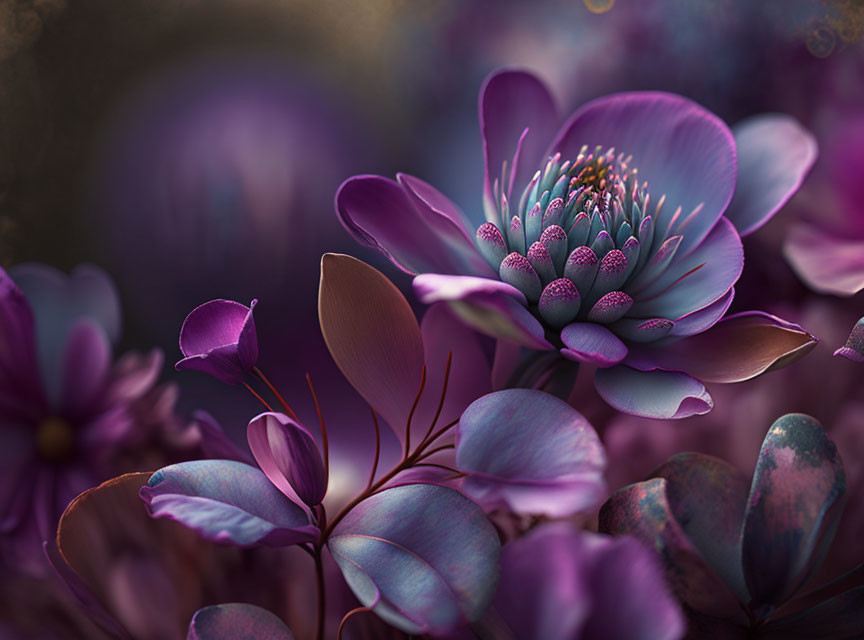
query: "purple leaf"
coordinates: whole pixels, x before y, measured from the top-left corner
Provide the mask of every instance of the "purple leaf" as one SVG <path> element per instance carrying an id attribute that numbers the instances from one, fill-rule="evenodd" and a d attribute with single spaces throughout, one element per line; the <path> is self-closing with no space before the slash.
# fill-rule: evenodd
<path id="1" fill-rule="evenodd" d="M 321 503 L 326 492 L 328 478 L 317 443 L 309 431 L 282 413 L 265 412 L 251 420 L 247 428 L 247 436 L 250 448 L 258 464 L 270 481 L 292 501 L 298 498 L 308 506 L 313 507 Z"/>
<path id="2" fill-rule="evenodd" d="M 180 522 L 210 540 L 244 547 L 257 545 L 284 546 L 317 540 L 319 532 L 303 509 L 283 495 L 268 479 L 264 473 L 250 465 L 228 460 L 201 460 L 170 465 L 154 473 L 147 485 L 141 489 L 141 495 L 152 517 L 164 517 Z"/>
<path id="3" fill-rule="evenodd" d="M 293 634 L 277 616 L 265 609 L 250 604 L 232 603 L 204 607 L 195 613 L 190 624 L 187 640 L 294 640 Z"/>
<path id="4" fill-rule="evenodd" d="M 492 598 L 497 584 L 500 544 L 495 529 L 476 505 L 456 491 L 438 486 L 423 484 L 401 486 L 383 491 L 365 500 L 349 513 L 335 529 L 327 544 L 350 587 L 359 600 L 387 622 L 407 633 L 441 635 L 463 623 L 476 621 L 481 617 Z"/>
<path id="5" fill-rule="evenodd" d="M 464 492 L 488 509 L 503 507 L 518 513 L 541 514 L 553 517 L 561 517 L 592 508 L 604 497 L 606 488 L 603 476 L 605 465 L 605 452 L 593 428 L 582 415 L 560 399 L 540 391 L 525 389 L 509 389 L 487 395 L 473 402 L 462 416 L 458 427 L 456 452 L 458 469 L 468 474 L 463 485 Z"/>
<path id="6" fill-rule="evenodd" d="M 753 478 L 742 534 L 742 558 L 744 573 L 757 617 L 763 618 L 802 586 L 821 562 L 833 537 L 843 506 L 846 484 L 842 463 L 836 447 L 817 420 L 802 414 L 789 414 L 777 419 L 765 437 Z"/>

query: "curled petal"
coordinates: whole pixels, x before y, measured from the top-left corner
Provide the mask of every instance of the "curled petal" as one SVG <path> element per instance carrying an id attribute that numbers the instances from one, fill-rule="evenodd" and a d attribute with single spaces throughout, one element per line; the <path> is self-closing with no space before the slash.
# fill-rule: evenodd
<path id="1" fill-rule="evenodd" d="M 571 360 L 596 364 L 601 367 L 607 367 L 612 366 L 620 362 L 627 356 L 628 350 L 625 344 L 608 329 L 601 325 L 593 323 L 582 323 L 578 322 L 565 326 L 561 333 L 561 338 L 565 346 L 561 351 L 562 355 Z"/>
<path id="2" fill-rule="evenodd" d="M 603 497 L 606 489 L 602 474 L 605 467 L 605 452 L 594 430 L 584 417 L 563 401 L 547 393 L 526 389 L 508 389 L 487 395 L 471 404 L 461 417 L 457 432 L 456 463 L 459 470 L 468 474 L 463 485 L 463 491 L 488 509 L 503 507 L 518 513 L 541 514 L 553 517 L 561 517 L 594 507 Z"/>
<path id="3" fill-rule="evenodd" d="M 737 151 L 738 164 L 737 183 L 735 193 L 726 215 L 742 236 L 752 233 L 769 221 L 772 217 L 798 190 L 819 154 L 815 138 L 792 117 L 781 114 L 761 114 L 735 124 L 733 130 Z"/>
<path id="4" fill-rule="evenodd" d="M 864 289 L 864 240 L 832 235 L 805 223 L 799 223 L 789 230 L 783 249 L 785 257 L 800 278 L 814 291 L 840 296 L 850 296 Z"/>
<path id="5" fill-rule="evenodd" d="M 186 640 L 294 640 L 293 634 L 277 616 L 267 610 L 250 604 L 231 603 L 205 607 L 197 611 L 192 618 Z"/>
<path id="6" fill-rule="evenodd" d="M 424 274 L 414 278 L 413 288 L 421 301 L 428 304 L 446 300 L 454 312 L 463 322 L 487 335 L 540 350 L 552 350 L 552 345 L 545 339 L 543 326 L 525 307 L 525 297 L 519 290 L 503 282 L 482 278 Z"/>
<path id="7" fill-rule="evenodd" d="M 332 357 L 348 381 L 375 410 L 379 412 L 398 434 L 406 421 L 420 385 L 420 378 L 424 361 L 423 345 L 419 325 L 409 304 L 399 290 L 379 271 L 352 257 L 336 254 L 327 254 L 322 258 L 319 297 L 319 317 L 322 333 Z"/>
<path id="8" fill-rule="evenodd" d="M 742 534 L 742 563 L 755 614 L 762 620 L 803 585 L 820 563 L 832 539 L 843 507 L 846 485 L 842 463 L 836 447 L 817 420 L 802 414 L 789 414 L 778 419 L 765 437 L 753 478 Z"/>
<path id="9" fill-rule="evenodd" d="M 669 335 L 676 336 L 688 336 L 700 333 L 715 325 L 726 313 L 731 305 L 735 292 L 734 288 L 730 288 L 725 294 L 706 307 L 689 313 L 676 319 Z"/>
<path id="10" fill-rule="evenodd" d="M 627 366 L 619 365 L 610 368 L 600 369 L 595 373 L 594 383 L 598 392 L 609 405 L 625 413 L 643 417 L 659 419 L 678 419 L 706 413 L 713 408 L 713 401 L 703 384 L 696 379 L 682 372 L 657 370 L 645 371 L 638 371 Z"/>
<path id="11" fill-rule="evenodd" d="M 844 346 L 836 350 L 833 355 L 844 357 L 854 362 L 864 362 L 864 318 L 857 321 L 850 334 Z"/>

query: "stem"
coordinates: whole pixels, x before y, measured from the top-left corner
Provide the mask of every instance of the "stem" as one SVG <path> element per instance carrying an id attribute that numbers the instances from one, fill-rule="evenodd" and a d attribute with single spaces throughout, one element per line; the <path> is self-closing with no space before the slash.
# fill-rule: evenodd
<path id="1" fill-rule="evenodd" d="M 326 594 L 324 582 L 322 554 L 322 547 L 316 545 L 314 556 L 316 577 L 317 601 L 316 640 L 324 640 L 324 627 L 326 607 Z"/>
<path id="2" fill-rule="evenodd" d="M 271 406 L 247 383 L 244 380 L 243 384 L 250 393 L 262 403 L 268 410 L 272 412 L 273 410 Z"/>
<path id="3" fill-rule="evenodd" d="M 424 439 L 415 451 L 415 455 L 422 453 L 423 450 L 459 423 L 459 419 L 457 419 L 441 428 L 430 436 Z"/>
<path id="4" fill-rule="evenodd" d="M 416 460 L 423 460 L 430 457 L 439 452 L 450 449 L 455 449 L 455 445 L 451 444 L 443 445 L 435 448 L 428 452 L 427 452 Z"/>
<path id="5" fill-rule="evenodd" d="M 424 442 L 432 433 L 442 411 L 446 395 L 451 370 L 452 360 L 452 351 L 449 352 L 446 364 L 443 384 L 438 406 L 432 422 L 431 423 L 423 439 Z"/>
<path id="6" fill-rule="evenodd" d="M 424 389 L 426 380 L 426 366 L 424 364 L 421 370 L 421 378 L 420 385 L 409 414 L 406 426 L 405 441 L 405 447 L 403 459 L 407 459 L 410 452 L 411 426 L 412 420 Z"/>
<path id="7" fill-rule="evenodd" d="M 370 408 L 375 429 L 375 453 L 373 465 L 371 471 L 367 485 L 367 489 L 372 486 L 379 462 L 380 454 L 380 428 L 374 409 Z"/>
<path id="8" fill-rule="evenodd" d="M 254 365 L 253 371 L 264 383 L 276 397 L 289 416 L 295 421 L 300 422 L 297 416 L 278 391 L 272 384 L 258 367 Z"/>
<path id="9" fill-rule="evenodd" d="M 342 636 L 342 632 L 345 625 L 348 619 L 354 615 L 359 613 L 371 611 L 371 608 L 361 606 L 350 611 L 343 617 L 338 628 L 337 635 L 337 640 L 341 640 Z"/>
<path id="10" fill-rule="evenodd" d="M 324 457 L 325 475 L 329 476 L 329 448 L 327 432 L 317 396 L 309 374 L 307 372 L 306 377 L 307 383 L 311 393 L 321 431 L 322 437 L 323 453 Z"/>

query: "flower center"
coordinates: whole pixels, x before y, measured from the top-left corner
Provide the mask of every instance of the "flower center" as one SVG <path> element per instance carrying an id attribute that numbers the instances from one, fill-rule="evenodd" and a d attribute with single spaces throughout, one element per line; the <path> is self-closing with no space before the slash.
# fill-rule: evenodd
<path id="1" fill-rule="evenodd" d="M 654 235 L 654 221 L 662 203 L 663 197 L 651 216 L 647 183 L 639 184 L 636 169 L 630 166 L 631 158 L 597 146 L 592 153 L 584 146 L 575 159 L 562 162 L 560 154 L 551 157 L 525 188 L 515 208 L 507 198 L 504 180 L 496 181 L 493 189 L 499 221 L 484 223 L 477 231 L 477 247 L 504 280 L 525 294 L 531 310 L 550 326 L 560 327 L 578 318 L 606 324 L 618 322 L 633 305 L 633 298 L 625 291 L 648 260 Z"/>
<path id="2" fill-rule="evenodd" d="M 61 462 L 69 458 L 73 452 L 75 441 L 74 431 L 69 422 L 62 418 L 53 416 L 43 419 L 37 426 L 36 435 L 37 449 L 42 458 L 49 462 Z"/>

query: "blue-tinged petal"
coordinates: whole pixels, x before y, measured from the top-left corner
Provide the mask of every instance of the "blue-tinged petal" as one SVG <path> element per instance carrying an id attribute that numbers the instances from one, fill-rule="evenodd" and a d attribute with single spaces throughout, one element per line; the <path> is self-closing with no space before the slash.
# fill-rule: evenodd
<path id="1" fill-rule="evenodd" d="M 702 243 L 691 252 L 670 265 L 663 274 L 649 286 L 633 293 L 634 303 L 628 315 L 632 317 L 660 317 L 675 319 L 708 306 L 724 296 L 738 280 L 743 268 L 743 249 L 740 238 L 733 225 L 722 217 Z"/>
<path id="2" fill-rule="evenodd" d="M 283 546 L 316 540 L 319 532 L 302 508 L 288 499 L 269 481 L 264 473 L 250 465 L 228 460 L 201 460 L 170 465 L 154 473 L 147 485 L 141 489 L 141 495 L 152 517 L 164 517 L 180 522 L 210 540 L 244 547 L 258 545 Z"/>
<path id="3" fill-rule="evenodd" d="M 619 365 L 610 368 L 598 369 L 595 374 L 594 383 L 598 392 L 608 404 L 622 412 L 638 416 L 657 419 L 676 419 L 705 414 L 713 408 L 713 401 L 703 384 L 694 378 L 682 372 L 657 370 L 647 371 L 638 371 L 627 366 Z"/>
<path id="4" fill-rule="evenodd" d="M 731 305 L 735 292 L 734 288 L 730 288 L 726 293 L 708 306 L 675 319 L 674 326 L 670 332 L 670 336 L 688 336 L 697 334 L 708 329 L 718 322 L 726 313 Z"/>
<path id="5" fill-rule="evenodd" d="M 742 563 L 755 614 L 762 620 L 801 587 L 819 566 L 831 542 L 843 507 L 846 485 L 842 463 L 836 447 L 817 420 L 802 414 L 789 414 L 780 418 L 773 424 L 765 438 L 753 478 L 742 534 Z"/>
<path id="6" fill-rule="evenodd" d="M 773 113 L 754 116 L 736 124 L 733 128 L 738 160 L 737 183 L 734 196 L 726 214 L 742 236 L 752 233 L 769 221 L 772 217 L 798 190 L 818 156 L 818 148 L 815 138 L 792 117 Z"/>
<path id="7" fill-rule="evenodd" d="M 348 381 L 375 410 L 379 412 L 400 437 L 420 385 L 424 356 L 420 327 L 408 302 L 397 288 L 379 271 L 352 257 L 338 254 L 326 254 L 322 259 L 319 295 L 319 317 L 322 333 L 331 355 Z"/>
<path id="8" fill-rule="evenodd" d="M 702 204 L 700 212 L 679 231 L 685 235 L 678 253 L 683 256 L 700 244 L 724 212 L 733 195 L 736 177 L 736 160 L 734 139 L 727 126 L 717 117 L 692 101 L 677 95 L 655 92 L 617 94 L 597 99 L 580 108 L 562 128 L 551 148 L 552 152 L 560 151 L 563 158 L 575 158 L 582 145 L 612 147 L 625 156 L 632 155 L 631 166 L 638 168 L 639 180 L 647 180 L 653 203 L 665 195 L 665 203 L 655 221 L 656 228 L 665 231 L 676 208 L 681 207 L 685 218 Z"/>
<path id="9" fill-rule="evenodd" d="M 463 484 L 463 491 L 489 510 L 503 507 L 518 513 L 537 514 L 560 517 L 592 508 L 602 500 L 606 490 L 603 474 L 605 467 L 605 453 L 596 432 L 582 415 L 560 399 L 541 391 L 526 389 L 508 389 L 487 395 L 471 404 L 460 419 L 457 434 L 456 465 L 459 470 L 468 474 Z"/>
<path id="10" fill-rule="evenodd" d="M 695 611 L 722 619 L 746 621 L 738 599 L 691 541 L 672 511 L 666 492 L 667 480 L 663 478 L 656 478 L 628 486 L 614 493 L 600 510 L 598 527 L 599 531 L 617 536 L 628 535 L 635 537 L 649 548 L 655 550 L 664 566 L 667 582 L 682 602 Z"/>
<path id="11" fill-rule="evenodd" d="M 839 296 L 850 296 L 864 289 L 864 240 L 833 235 L 805 223 L 800 223 L 791 227 L 784 243 L 784 256 L 798 276 L 814 291 Z"/>
<path id="12" fill-rule="evenodd" d="M 507 178 L 514 177 L 505 194 L 510 201 L 518 201 L 520 193 L 509 189 L 523 190 L 543 159 L 541 155 L 549 143 L 559 120 L 557 109 L 551 94 L 542 81 L 531 73 L 515 70 L 502 70 L 492 74 L 484 81 L 479 98 L 479 116 L 485 161 L 484 204 L 488 221 L 501 224 L 494 212 L 492 188 L 496 179 L 501 179 L 503 163 L 507 162 Z M 519 153 L 514 172 L 513 163 L 518 147 Z M 520 146 L 519 141 L 526 129 L 528 130 Z"/>
<path id="13" fill-rule="evenodd" d="M 498 579 L 500 546 L 497 533 L 479 507 L 455 490 L 429 484 L 416 484 L 387 489 L 361 502 L 336 527 L 327 545 L 355 596 L 387 622 L 407 633 L 441 635 L 463 623 L 477 621 L 484 613 L 494 594 Z"/>
<path id="14" fill-rule="evenodd" d="M 857 320 L 845 344 L 836 350 L 833 355 L 837 356 L 841 356 L 858 363 L 864 362 L 864 318 Z"/>
<path id="15" fill-rule="evenodd" d="M 355 176 L 343 183 L 336 194 L 336 209 L 341 222 L 358 241 L 382 252 L 398 267 L 410 274 L 430 272 L 490 276 L 493 271 L 479 253 L 460 221 L 451 218 L 448 211 L 442 211 L 438 205 L 447 199 L 441 193 L 432 198 L 433 187 L 415 179 L 408 184 L 415 189 L 409 189 L 392 180 L 379 176 Z"/>
<path id="16" fill-rule="evenodd" d="M 262 608 L 250 604 L 240 603 L 230 603 L 204 607 L 195 613 L 190 623 L 187 640 L 293 640 L 294 636 L 285 624 L 274 614 Z"/>
<path id="17" fill-rule="evenodd" d="M 576 322 L 564 327 L 561 332 L 561 338 L 565 346 L 561 351 L 562 355 L 567 358 L 575 361 L 595 364 L 601 367 L 607 367 L 612 366 L 620 362 L 627 356 L 628 350 L 625 344 L 607 328 L 599 324 L 591 323 Z"/>
<path id="18" fill-rule="evenodd" d="M 864 626 L 864 585 L 850 590 L 801 612 L 770 621 L 762 628 L 759 638 L 766 640 L 811 640 L 815 638 L 829 638 L 833 640 L 860 640 Z"/>
<path id="19" fill-rule="evenodd" d="M 464 276 L 451 276 L 436 274 L 424 274 L 415 278 L 413 284 L 415 292 L 420 300 L 427 304 L 446 301 L 457 316 L 465 323 L 484 334 L 540 350 L 550 350 L 554 347 L 546 340 L 543 326 L 525 307 L 525 297 L 520 291 L 508 284 L 497 280 Z"/>

